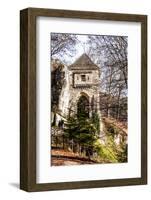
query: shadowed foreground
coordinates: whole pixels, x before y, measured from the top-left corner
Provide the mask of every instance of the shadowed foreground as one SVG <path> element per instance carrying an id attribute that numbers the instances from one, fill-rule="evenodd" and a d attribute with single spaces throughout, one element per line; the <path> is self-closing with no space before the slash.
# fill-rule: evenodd
<path id="1" fill-rule="evenodd" d="M 90 164 L 97 164 L 97 162 L 87 158 L 83 157 L 81 157 L 77 154 L 72 152 L 66 151 L 59 149 L 54 149 L 56 150 L 52 150 L 51 165 L 54 166 L 60 166 L 67 165 L 65 166 L 75 165 Z"/>

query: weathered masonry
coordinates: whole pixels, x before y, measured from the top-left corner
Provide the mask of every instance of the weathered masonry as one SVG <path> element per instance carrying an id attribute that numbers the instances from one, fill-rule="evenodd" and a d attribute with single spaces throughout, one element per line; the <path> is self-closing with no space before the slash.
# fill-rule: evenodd
<path id="1" fill-rule="evenodd" d="M 72 115 L 76 113 L 77 114 L 79 110 L 79 106 L 82 102 L 82 104 L 89 117 L 92 115 L 92 112 L 97 112 L 101 120 L 99 97 L 100 77 L 100 68 L 92 62 L 90 58 L 86 54 L 82 54 L 82 56 L 69 66 L 64 66 L 64 82 L 61 93 L 59 99 L 59 104 L 58 108 L 60 115 L 61 116 L 57 116 L 57 121 L 58 121 L 63 117 L 67 118 L 65 117 L 68 115 Z"/>

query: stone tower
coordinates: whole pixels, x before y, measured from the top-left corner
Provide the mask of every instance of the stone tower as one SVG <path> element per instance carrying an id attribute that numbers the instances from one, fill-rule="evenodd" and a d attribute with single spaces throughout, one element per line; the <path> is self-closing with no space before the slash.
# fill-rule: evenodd
<path id="1" fill-rule="evenodd" d="M 100 117 L 99 98 L 99 88 L 100 80 L 99 82 L 100 76 L 100 70 L 98 66 L 94 64 L 88 56 L 87 54 L 83 54 L 80 58 L 75 61 L 72 65 L 68 66 L 69 91 L 68 104 L 68 109 L 69 114 L 76 113 L 78 112 L 78 106 L 81 101 L 85 102 L 84 103 L 85 108 L 89 116 L 91 116 L 92 112 L 96 112 Z"/>
<path id="2" fill-rule="evenodd" d="M 62 69 L 62 74 L 64 74 L 64 76 L 62 88 L 59 98 L 58 111 L 56 115 L 56 125 L 57 123 L 58 125 L 61 120 L 65 121 L 68 116 L 72 116 L 73 115 L 78 114 L 79 109 L 79 105 L 82 103 L 83 108 L 86 112 L 89 118 L 90 117 L 91 117 L 93 112 L 97 113 L 100 119 L 100 134 L 102 131 L 103 126 L 101 122 L 100 103 L 100 68 L 95 64 L 90 59 L 87 54 L 82 54 L 80 58 L 77 59 L 74 63 L 69 66 L 64 66 Z M 52 115 L 52 119 L 53 121 L 53 117 Z"/>

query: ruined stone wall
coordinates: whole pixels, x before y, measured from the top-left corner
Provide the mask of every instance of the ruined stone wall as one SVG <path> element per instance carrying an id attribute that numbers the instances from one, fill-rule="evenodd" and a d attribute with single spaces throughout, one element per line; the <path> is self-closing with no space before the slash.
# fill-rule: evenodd
<path id="1" fill-rule="evenodd" d="M 65 77 L 64 78 L 64 82 L 61 93 L 59 99 L 59 106 L 60 114 L 64 117 L 66 117 L 68 113 L 69 104 L 70 94 L 70 88 L 69 75 L 69 71 L 67 66 L 64 66 Z"/>

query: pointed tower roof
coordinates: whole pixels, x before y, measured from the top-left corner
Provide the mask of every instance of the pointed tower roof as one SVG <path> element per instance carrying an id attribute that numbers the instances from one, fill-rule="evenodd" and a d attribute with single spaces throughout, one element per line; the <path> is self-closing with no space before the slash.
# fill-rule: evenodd
<path id="1" fill-rule="evenodd" d="M 69 66 L 69 70 L 99 70 L 99 67 L 95 64 L 94 64 L 90 58 L 89 58 L 87 54 L 85 54 L 85 53 L 81 55 L 74 63 Z"/>

